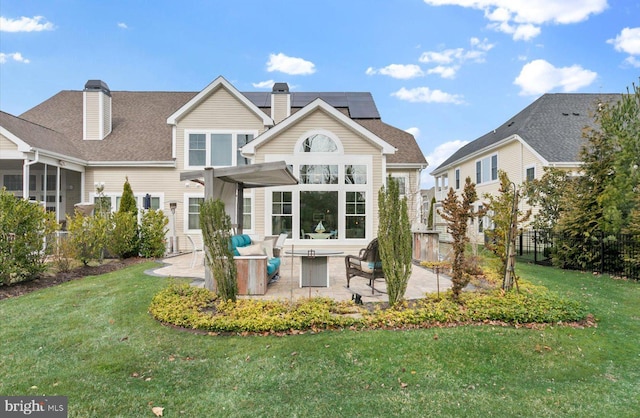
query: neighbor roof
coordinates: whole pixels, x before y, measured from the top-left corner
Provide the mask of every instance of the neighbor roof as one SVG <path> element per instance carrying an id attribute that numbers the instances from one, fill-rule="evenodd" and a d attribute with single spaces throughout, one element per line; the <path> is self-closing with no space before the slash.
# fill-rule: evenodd
<path id="1" fill-rule="evenodd" d="M 549 163 L 574 162 L 579 162 L 579 153 L 584 143 L 582 133 L 584 128 L 593 125 L 594 121 L 593 117 L 600 103 L 612 103 L 620 100 L 622 94 L 577 94 L 557 93 L 555 94 L 544 94 L 530 105 L 493 131 L 482 136 L 462 147 L 435 169 L 432 174 L 437 173 L 463 160 L 510 137 L 517 135 Z"/>

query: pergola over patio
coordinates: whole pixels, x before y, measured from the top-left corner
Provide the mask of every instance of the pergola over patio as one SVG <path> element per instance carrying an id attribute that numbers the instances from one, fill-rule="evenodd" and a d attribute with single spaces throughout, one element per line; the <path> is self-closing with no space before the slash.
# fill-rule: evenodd
<path id="1" fill-rule="evenodd" d="M 219 168 L 207 167 L 203 170 L 180 173 L 180 181 L 193 181 L 204 185 L 205 191 L 205 199 L 219 199 L 224 202 L 227 213 L 230 217 L 233 224 L 237 225 L 237 233 L 241 235 L 243 228 L 244 196 L 244 189 L 291 185 L 298 185 L 298 180 L 284 161 L 275 161 L 248 165 Z"/>

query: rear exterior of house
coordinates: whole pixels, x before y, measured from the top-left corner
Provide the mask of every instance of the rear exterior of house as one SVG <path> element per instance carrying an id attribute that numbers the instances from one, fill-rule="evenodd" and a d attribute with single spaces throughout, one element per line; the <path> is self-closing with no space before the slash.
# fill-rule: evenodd
<path id="1" fill-rule="evenodd" d="M 420 171 L 428 166 L 413 136 L 382 121 L 370 93 L 355 92 L 290 92 L 286 83 L 276 83 L 272 92 L 241 92 L 221 76 L 199 92 L 145 92 L 111 91 L 105 82 L 91 79 L 82 91 L 62 91 L 18 117 L 0 111 L 0 184 L 18 196 L 41 202 L 63 222 L 78 202 L 93 203 L 100 194 L 110 201 L 112 210 L 117 210 L 124 182 L 128 179 L 141 209 L 145 195 L 150 195 L 151 208 L 163 210 L 170 220 L 167 238 L 177 237 L 177 247 L 170 250 L 189 250 L 187 234 L 200 246 L 199 205 L 204 200 L 204 187 L 196 182 L 179 180 L 181 173 L 212 167 L 217 168 L 273 161 L 285 161 L 299 181 L 298 185 L 248 190 L 244 192 L 243 232 L 259 236 L 288 233 L 288 244 L 303 248 L 340 247 L 348 250 L 364 247 L 377 233 L 377 194 L 389 175 L 397 177 L 410 203 L 411 219 L 418 221 L 420 200 L 419 189 Z"/>

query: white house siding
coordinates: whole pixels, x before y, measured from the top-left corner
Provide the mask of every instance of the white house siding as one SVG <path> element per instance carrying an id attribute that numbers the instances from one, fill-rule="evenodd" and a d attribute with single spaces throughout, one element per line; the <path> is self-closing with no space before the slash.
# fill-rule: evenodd
<path id="1" fill-rule="evenodd" d="M 17 152 L 17 145 L 8 139 L 3 135 L 0 134 L 0 153 L 4 154 L 7 153 L 12 152 Z M 5 155 L 0 155 L 3 156 Z"/>

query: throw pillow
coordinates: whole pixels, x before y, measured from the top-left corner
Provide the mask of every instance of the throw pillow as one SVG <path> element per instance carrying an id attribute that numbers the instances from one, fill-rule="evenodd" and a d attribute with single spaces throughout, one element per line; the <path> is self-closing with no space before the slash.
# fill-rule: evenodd
<path id="1" fill-rule="evenodd" d="M 241 256 L 263 255 L 265 255 L 265 251 L 263 246 L 261 245 L 263 244 L 253 244 L 255 245 L 251 245 L 243 247 L 237 247 L 237 249 Z"/>

